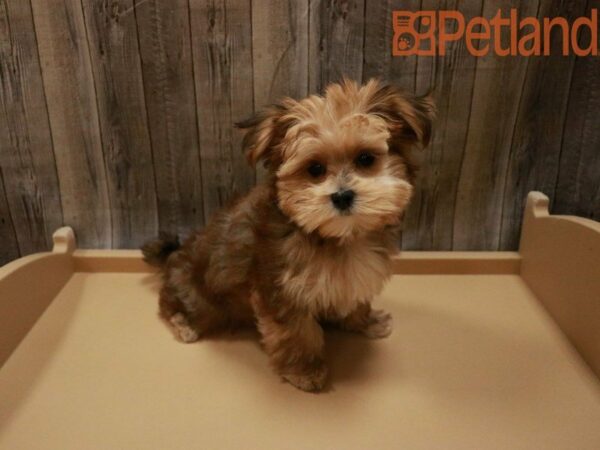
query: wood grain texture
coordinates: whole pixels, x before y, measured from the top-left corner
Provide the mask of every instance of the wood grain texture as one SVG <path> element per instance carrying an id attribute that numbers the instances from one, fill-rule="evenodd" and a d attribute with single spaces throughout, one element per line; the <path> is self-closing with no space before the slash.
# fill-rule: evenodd
<path id="1" fill-rule="evenodd" d="M 0 266 L 20 256 L 16 233 L 10 213 L 8 202 L 6 198 L 2 171 L 0 166 Z"/>
<path id="2" fill-rule="evenodd" d="M 252 0 L 252 41 L 254 109 L 258 111 L 263 107 L 283 97 L 289 97 L 299 99 L 309 94 L 309 64 L 309 27 L 310 7 L 309 0 L 288 1 L 272 0 Z M 258 166 L 256 173 L 257 181 L 264 181 L 265 173 L 263 166 Z"/>
<path id="3" fill-rule="evenodd" d="M 183 234 L 204 224 L 202 178 L 196 110 L 192 55 L 190 36 L 190 14 L 187 0 L 176 0 L 167 2 L 159 0 L 149 0 L 137 3 L 134 9 L 137 20 L 148 119 L 151 137 L 157 190 L 159 225 L 160 229 Z"/>
<path id="4" fill-rule="evenodd" d="M 503 199 L 502 218 L 500 233 L 500 248 L 514 250 L 518 248 L 520 231 L 527 194 L 532 190 L 544 192 L 549 198 L 554 198 L 559 168 L 562 142 L 570 87 L 575 59 L 575 55 L 565 56 L 561 55 L 562 39 L 559 33 L 552 33 L 550 46 L 552 55 L 529 59 L 510 147 Z M 545 17 L 565 17 L 570 23 L 585 13 L 585 2 L 573 1 L 543 1 L 540 6 L 538 16 L 541 21 Z"/>
<path id="5" fill-rule="evenodd" d="M 600 221 L 600 57 L 577 57 L 571 81 L 559 165 L 559 170 L 552 211 L 555 214 L 573 214 Z M 589 0 L 586 13 L 589 17 L 591 8 L 600 9 L 600 0 Z M 579 37 L 581 45 L 589 43 L 590 36 L 587 30 Z"/>
<path id="6" fill-rule="evenodd" d="M 0 5 L 0 164 L 4 178 L 4 191 L 2 195 L 10 212 L 21 254 L 28 254 L 49 249 L 51 245 L 51 233 L 62 224 L 62 213 L 58 180 L 56 174 L 54 154 L 40 69 L 36 38 L 30 4 L 19 0 L 1 0 Z M 6 235 L 8 249 L 11 237 Z"/>
<path id="7" fill-rule="evenodd" d="M 451 250 L 453 246 L 453 219 L 460 172 L 467 137 L 471 108 L 470 100 L 473 90 L 477 58 L 469 53 L 463 40 L 448 43 L 446 56 L 428 57 L 424 56 L 417 58 L 414 76 L 414 91 L 420 95 L 430 91 L 436 103 L 438 111 L 430 145 L 423 153 L 423 166 L 412 203 L 405 217 L 402 244 L 403 249 Z M 421 6 L 422 10 L 433 10 L 437 7 L 448 10 L 458 9 L 467 21 L 482 14 L 483 2 L 474 1 L 463 3 L 456 1 L 448 1 L 440 6 L 438 1 L 423 1 Z M 456 24 L 453 20 L 449 25 L 449 32 L 456 32 Z"/>
<path id="8" fill-rule="evenodd" d="M 81 2 L 77 0 L 32 0 L 33 15 L 51 126 L 64 222 L 74 228 L 80 247 L 108 247 L 112 246 L 111 225 L 111 204 L 109 199 L 100 132 L 95 88 Z"/>
<path id="9" fill-rule="evenodd" d="M 308 46 L 309 24 L 309 4 L 308 0 L 290 1 L 268 0 L 252 0 L 252 45 L 254 84 L 254 101 L 256 109 L 285 96 L 296 98 L 301 98 L 307 95 L 309 83 L 308 77 L 309 71 Z"/>
<path id="10" fill-rule="evenodd" d="M 213 0 L 209 1 L 190 0 L 194 67 L 198 121 L 200 132 L 200 145 L 205 213 L 208 217 L 232 199 L 248 191 L 255 181 L 254 170 L 249 167 L 241 148 L 241 133 L 233 128 L 234 123 L 250 117 L 253 112 L 252 28 L 250 2 L 246 0 L 238 1 Z"/>
<path id="11" fill-rule="evenodd" d="M 321 92 L 329 83 L 339 81 L 345 77 L 361 82 L 363 75 L 363 53 L 365 41 L 365 0 L 326 0 L 316 1 L 312 0 L 309 6 L 309 92 Z"/>
<path id="12" fill-rule="evenodd" d="M 362 75 L 365 80 L 375 77 L 385 79 L 389 78 L 389 70 L 392 59 L 391 46 L 393 35 L 392 23 L 391 18 L 393 8 L 391 0 L 365 0 L 364 30 L 363 61 Z M 419 1 L 414 1 L 417 5 L 407 4 L 406 9 L 418 8 Z"/>
<path id="13" fill-rule="evenodd" d="M 81 247 L 134 247 L 160 229 L 181 234 L 202 226 L 217 209 L 265 178 L 264 169 L 251 170 L 241 152 L 241 135 L 231 125 L 282 97 L 302 98 L 345 76 L 361 82 L 376 76 L 412 93 L 422 94 L 432 89 L 439 113 L 413 201 L 406 215 L 401 247 L 413 250 L 513 250 L 517 247 L 524 197 L 530 189 L 542 190 L 552 198 L 553 211 L 600 219 L 600 57 L 564 57 L 557 54 L 563 42 L 555 32 L 551 40 L 552 56 L 536 57 L 471 56 L 463 40 L 448 44 L 446 56 L 392 56 L 392 11 L 459 10 L 467 19 L 481 15 L 491 20 L 499 8 L 507 18 L 510 8 L 517 7 L 519 16 L 564 17 L 570 20 L 600 8 L 599 0 L 299 0 L 0 0 L 0 262 L 50 247 L 49 233 L 64 223 L 74 227 Z M 582 46 L 590 40 L 586 28 L 578 37 Z"/>
<path id="14" fill-rule="evenodd" d="M 112 245 L 116 247 L 138 247 L 148 238 L 158 233 L 156 192 L 142 77 L 135 16 L 133 12 L 133 0 L 122 0 L 109 2 L 99 2 L 95 0 L 82 0 L 87 36 L 95 82 L 101 132 L 108 185 L 108 191 L 111 203 Z"/>
<path id="15" fill-rule="evenodd" d="M 509 155 L 512 142 L 528 64 L 531 58 L 519 56 L 503 57 L 491 52 L 487 56 L 479 57 L 477 61 L 469 124 L 469 133 L 466 141 L 459 179 L 454 215 L 453 232 L 453 250 L 496 250 L 500 248 L 500 233 L 503 199 Z M 493 17 L 497 10 L 508 11 L 516 3 L 502 0 L 485 0 L 483 11 L 484 17 Z M 538 1 L 530 1 L 518 4 L 518 16 L 536 16 L 538 12 Z"/>

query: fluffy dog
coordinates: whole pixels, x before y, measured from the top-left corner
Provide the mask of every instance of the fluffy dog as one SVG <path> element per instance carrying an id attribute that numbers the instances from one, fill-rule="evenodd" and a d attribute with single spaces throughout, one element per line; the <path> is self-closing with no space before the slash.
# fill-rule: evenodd
<path id="1" fill-rule="evenodd" d="M 243 149 L 250 163 L 264 162 L 268 175 L 266 182 L 214 216 L 205 229 L 192 234 L 181 246 L 176 237 L 163 234 L 143 247 L 145 261 L 161 269 L 164 281 L 160 294 L 160 313 L 181 341 L 192 342 L 206 335 L 255 322 L 262 337 L 262 343 L 276 372 L 296 387 L 309 391 L 320 390 L 325 383 L 327 371 L 323 357 L 324 339 L 321 324 L 327 323 L 374 338 L 384 338 L 392 332 L 390 314 L 371 309 L 370 302 L 382 289 L 391 272 L 391 258 L 398 250 L 398 236 L 401 217 L 410 200 L 418 164 L 417 154 L 429 141 L 434 108 L 430 97 L 414 97 L 373 79 L 362 87 L 348 80 L 328 86 L 323 96 L 314 95 L 299 101 L 286 99 L 236 126 L 245 131 Z"/>

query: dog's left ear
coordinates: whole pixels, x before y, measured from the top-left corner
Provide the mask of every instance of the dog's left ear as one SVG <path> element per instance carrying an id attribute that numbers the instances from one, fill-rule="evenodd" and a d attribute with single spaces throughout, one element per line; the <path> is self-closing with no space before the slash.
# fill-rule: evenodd
<path id="1" fill-rule="evenodd" d="M 369 112 L 380 116 L 387 121 L 392 135 L 392 144 L 396 146 L 412 146 L 416 145 L 421 148 L 425 148 L 429 143 L 432 131 L 432 124 L 435 117 L 436 109 L 431 93 L 419 97 L 401 91 L 390 85 L 381 85 L 377 80 L 372 80 L 364 87 L 372 91 L 368 103 Z"/>
<path id="2" fill-rule="evenodd" d="M 292 120 L 288 112 L 295 102 L 293 99 L 285 99 L 281 102 L 270 106 L 263 109 L 247 120 L 236 123 L 235 126 L 245 132 L 242 144 L 243 150 L 250 164 L 254 167 L 258 161 L 263 161 L 265 166 L 276 167 L 280 161 L 280 153 L 279 145 L 285 136 L 287 130 L 291 124 Z"/>

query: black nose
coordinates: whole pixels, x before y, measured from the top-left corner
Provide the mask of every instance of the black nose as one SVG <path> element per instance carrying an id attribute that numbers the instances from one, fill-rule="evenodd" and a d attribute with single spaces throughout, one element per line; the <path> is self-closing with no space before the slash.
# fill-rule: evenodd
<path id="1" fill-rule="evenodd" d="M 331 195 L 332 202 L 337 209 L 341 211 L 347 210 L 352 206 L 355 196 L 355 192 L 351 190 L 345 190 L 343 191 L 339 191 Z"/>

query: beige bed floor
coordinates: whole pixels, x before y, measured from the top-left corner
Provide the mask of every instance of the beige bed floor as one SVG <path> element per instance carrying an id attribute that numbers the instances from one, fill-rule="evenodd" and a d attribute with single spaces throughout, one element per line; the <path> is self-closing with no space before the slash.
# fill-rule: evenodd
<path id="1" fill-rule="evenodd" d="M 281 382 L 270 370 L 254 334 L 184 345 L 175 341 L 157 317 L 156 279 L 148 274 L 75 274 L 0 372 L 0 449 L 218 449 L 222 448 L 283 449 L 600 449 L 600 391 L 598 383 L 567 343 L 517 275 L 435 275 L 395 276 L 376 304 L 393 312 L 395 331 L 389 339 L 374 341 L 347 334 L 328 333 L 327 341 L 332 383 L 327 392 L 317 395 L 300 392 Z"/>

